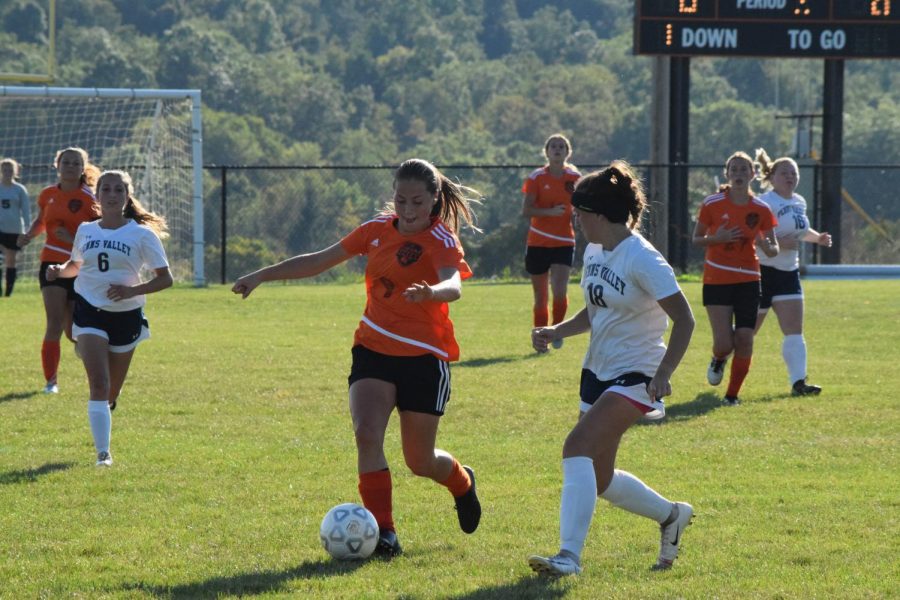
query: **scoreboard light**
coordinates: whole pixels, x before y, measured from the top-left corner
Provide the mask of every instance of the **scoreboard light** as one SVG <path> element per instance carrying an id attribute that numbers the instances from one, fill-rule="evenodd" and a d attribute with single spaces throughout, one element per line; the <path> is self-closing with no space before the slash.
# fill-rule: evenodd
<path id="1" fill-rule="evenodd" d="M 635 11 L 634 52 L 638 54 L 685 56 L 705 55 L 828 58 L 900 58 L 900 0 L 760 0 L 637 0 Z"/>

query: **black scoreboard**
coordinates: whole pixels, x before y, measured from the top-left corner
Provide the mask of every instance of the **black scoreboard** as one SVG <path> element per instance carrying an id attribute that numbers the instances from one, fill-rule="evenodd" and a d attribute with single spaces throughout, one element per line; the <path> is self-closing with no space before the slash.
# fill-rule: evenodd
<path id="1" fill-rule="evenodd" d="M 755 0 L 637 0 L 635 9 L 634 52 L 638 54 L 685 56 L 707 55 L 830 58 L 900 58 L 900 0 Z"/>

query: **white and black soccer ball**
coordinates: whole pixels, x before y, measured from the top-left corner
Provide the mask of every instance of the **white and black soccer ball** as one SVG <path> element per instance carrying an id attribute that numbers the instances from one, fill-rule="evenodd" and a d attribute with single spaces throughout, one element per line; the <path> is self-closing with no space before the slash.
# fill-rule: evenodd
<path id="1" fill-rule="evenodd" d="M 375 549 L 379 535 L 379 530 L 377 522 L 373 514 L 363 506 L 353 503 L 344 503 L 331 508 L 323 519 L 320 528 L 320 538 L 323 546 L 333 558 L 340 560 L 356 560 L 368 558 Z"/>

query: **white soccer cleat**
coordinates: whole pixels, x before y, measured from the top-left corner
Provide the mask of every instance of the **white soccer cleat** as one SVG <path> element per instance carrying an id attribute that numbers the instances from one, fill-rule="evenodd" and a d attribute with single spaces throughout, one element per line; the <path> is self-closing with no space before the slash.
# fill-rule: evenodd
<path id="1" fill-rule="evenodd" d="M 689 504 L 677 501 L 674 505 L 674 517 L 670 523 L 660 525 L 661 536 L 660 543 L 660 550 L 657 562 L 653 568 L 657 570 L 663 570 L 671 568 L 678 554 L 683 532 L 690 523 L 693 515 L 693 507 Z"/>
<path id="2" fill-rule="evenodd" d="M 560 339 L 556 339 L 551 342 L 551 346 L 555 349 L 560 349 L 563 347 L 564 341 L 562 338 L 558 338 Z"/>
<path id="3" fill-rule="evenodd" d="M 555 556 L 549 557 L 544 557 L 535 555 L 528 558 L 528 563 L 531 569 L 538 574 L 556 577 L 571 575 L 578 575 L 583 571 L 577 559 L 567 554 L 561 552 Z"/>
<path id="4" fill-rule="evenodd" d="M 111 456 L 109 452 L 98 452 L 96 466 L 100 467 L 103 466 L 111 466 L 113 462 Z"/>
<path id="5" fill-rule="evenodd" d="M 43 394 L 58 394 L 59 392 L 58 385 L 55 383 L 50 383 L 48 382 L 43 390 Z"/>
<path id="6" fill-rule="evenodd" d="M 713 357 L 707 371 L 707 379 L 709 384 L 715 386 L 720 384 L 723 378 L 725 365 L 726 367 L 727 358 L 719 360 Z"/>

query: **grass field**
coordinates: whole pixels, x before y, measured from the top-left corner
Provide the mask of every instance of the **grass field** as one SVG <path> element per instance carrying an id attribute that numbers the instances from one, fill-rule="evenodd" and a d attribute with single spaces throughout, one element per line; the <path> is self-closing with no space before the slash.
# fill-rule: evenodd
<path id="1" fill-rule="evenodd" d="M 406 554 L 391 562 L 334 563 L 319 545 L 317 526 L 332 505 L 357 499 L 354 445 L 347 408 L 346 379 L 352 335 L 364 303 L 363 285 L 267 285 L 243 302 L 219 285 L 204 289 L 177 288 L 151 296 L 147 311 L 154 337 L 139 348 L 113 421 L 113 468 L 97 469 L 86 416 L 87 387 L 81 364 L 64 343 L 58 396 L 43 396 L 39 354 L 44 319 L 37 288 L 25 281 L 11 298 L 0 298 L 0 328 L 5 350 L 0 367 L 0 598 L 191 598 L 245 596 L 322 598 L 487 599 L 552 598 L 897 598 L 900 579 L 898 352 L 900 345 L 900 281 L 806 281 L 810 378 L 826 390 L 818 399 L 791 398 L 780 352 L 780 334 L 773 314 L 757 339 L 754 361 L 739 407 L 725 408 L 704 380 L 711 340 L 697 282 L 683 284 L 699 323 L 689 353 L 674 379 L 667 419 L 660 425 L 638 425 L 627 434 L 618 463 L 670 498 L 692 502 L 697 512 L 673 571 L 650 572 L 658 548 L 658 527 L 599 501 L 583 557 L 585 572 L 581 577 L 551 582 L 533 576 L 524 561 L 529 554 L 557 551 L 561 444 L 577 413 L 577 384 L 586 338 L 568 340 L 563 349 L 539 357 L 529 350 L 530 286 L 520 283 L 469 283 L 452 312 L 463 354 L 453 373 L 453 396 L 439 436 L 439 445 L 476 469 L 484 513 L 480 529 L 470 537 L 459 532 L 451 498 L 444 488 L 410 474 L 402 463 L 396 419 L 390 424 L 386 450 L 393 469 L 395 517 Z"/>

